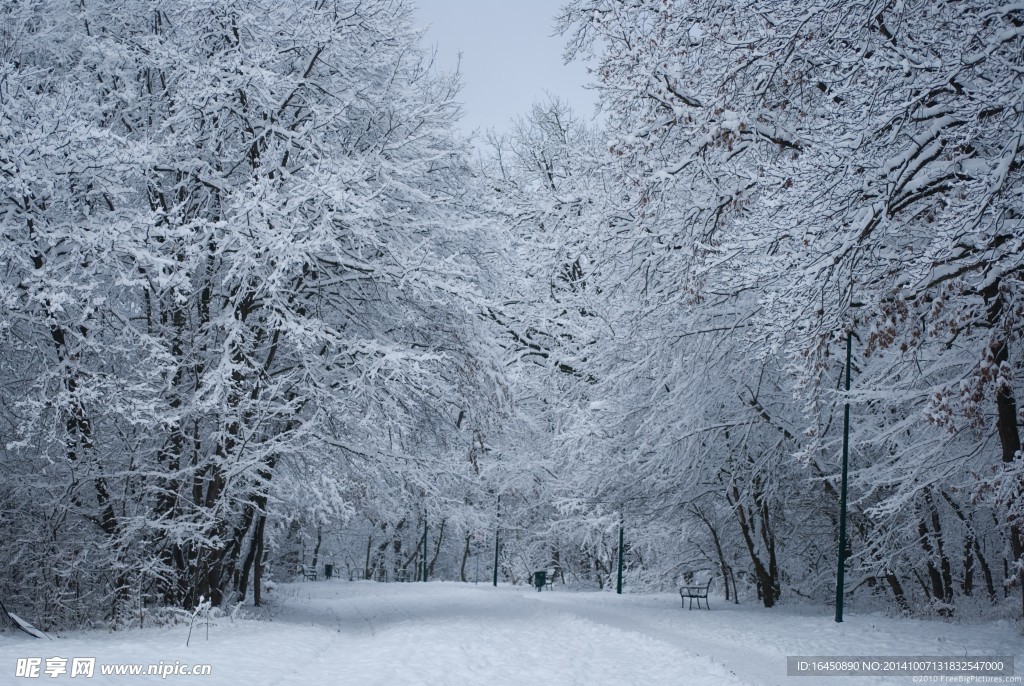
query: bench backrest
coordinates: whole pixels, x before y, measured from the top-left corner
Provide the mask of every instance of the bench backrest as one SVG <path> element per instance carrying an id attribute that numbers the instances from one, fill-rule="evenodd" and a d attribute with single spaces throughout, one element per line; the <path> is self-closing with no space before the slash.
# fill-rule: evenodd
<path id="1" fill-rule="evenodd" d="M 700 593 L 706 596 L 708 592 L 713 579 L 709 579 L 704 585 L 697 584 L 687 585 L 680 588 L 680 592 L 682 595 L 684 589 L 689 592 L 695 592 Z"/>

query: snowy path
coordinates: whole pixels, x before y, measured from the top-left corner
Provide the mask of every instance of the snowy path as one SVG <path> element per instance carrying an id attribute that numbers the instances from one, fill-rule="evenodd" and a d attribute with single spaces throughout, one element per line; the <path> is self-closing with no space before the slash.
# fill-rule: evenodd
<path id="1" fill-rule="evenodd" d="M 374 684 L 573 684 L 592 686 L 603 684 L 742 684 L 724 668 L 671 644 L 585 619 L 571 609 L 543 601 L 536 592 L 455 585 L 394 585 L 352 584 L 339 594 L 334 584 L 292 586 L 297 593 L 276 621 L 329 628 L 338 635 L 335 644 L 312 650 L 303 673 L 274 683 L 319 683 L 319 677 L 342 676 L 345 683 Z"/>
<path id="2" fill-rule="evenodd" d="M 170 676 L 163 682 L 260 686 L 344 684 L 401 686 L 405 684 L 589 686 L 646 684 L 721 685 L 794 683 L 809 686 L 837 680 L 786 676 L 786 655 L 971 655 L 1016 654 L 1018 665 L 1024 667 L 1021 638 L 1009 623 L 974 626 L 854 616 L 840 626 L 818 613 L 803 616 L 785 608 L 771 611 L 713 601 L 712 612 L 680 610 L 678 597 L 667 594 L 638 596 L 559 591 L 539 593 L 527 589 L 456 584 L 392 584 L 323 582 L 281 585 L 270 621 L 217 621 L 207 642 L 202 626 L 193 635 L 191 647 L 184 646 L 187 628 L 179 627 L 114 633 L 86 632 L 46 642 L 8 634 L 0 636 L 0 684 L 51 682 L 94 684 L 159 683 L 161 678 L 95 675 L 92 679 L 42 676 L 36 680 L 14 678 L 17 657 L 97 657 L 97 663 L 210 663 L 213 676 Z M 908 676 L 886 680 L 844 677 L 840 684 L 912 683 Z"/>

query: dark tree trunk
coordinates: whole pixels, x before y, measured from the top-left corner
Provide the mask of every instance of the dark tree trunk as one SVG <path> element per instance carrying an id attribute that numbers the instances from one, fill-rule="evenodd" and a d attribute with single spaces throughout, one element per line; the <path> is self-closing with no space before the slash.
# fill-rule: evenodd
<path id="1" fill-rule="evenodd" d="M 884 576 L 886 582 L 893 594 L 895 600 L 903 612 L 909 613 L 911 608 L 898 577 L 888 570 Z"/>
<path id="2" fill-rule="evenodd" d="M 778 599 L 780 594 L 777 566 L 775 560 L 773 543 L 769 552 L 769 563 L 767 568 L 758 554 L 754 538 L 756 534 L 751 519 L 740 501 L 740 495 L 737 485 L 732 483 L 732 503 L 751 562 L 754 568 L 759 598 L 766 608 L 772 608 Z M 767 513 L 762 510 L 761 515 L 763 523 L 767 525 Z M 762 532 L 762 538 L 767 541 L 771 541 L 771 537 Z"/>
<path id="3" fill-rule="evenodd" d="M 266 516 L 260 515 L 257 525 L 255 535 L 255 557 L 253 573 L 253 583 L 254 605 L 259 607 L 262 603 L 262 586 L 261 586 L 264 557 L 264 536 Z"/>
<path id="4" fill-rule="evenodd" d="M 1021 458 L 1021 441 L 1017 423 L 1017 406 L 1012 386 L 997 379 L 996 384 L 997 432 L 1000 442 L 1002 463 L 1010 464 Z M 1012 573 L 1021 592 L 1021 612 L 1024 617 L 1024 551 L 1024 530 L 1016 514 L 1010 514 L 1010 547 L 1013 560 Z M 1000 280 L 996 279 L 993 283 L 986 287 L 982 292 L 988 306 L 988 323 L 998 332 L 1001 316 L 1005 307 L 1004 295 L 1000 290 Z M 997 332 L 991 344 L 993 368 L 998 371 L 1004 364 L 1009 365 L 1009 342 L 1005 336 Z M 1012 512 L 1016 509 L 1022 496 L 1022 484 L 1018 483 L 1015 488 L 1014 501 L 1008 504 Z"/>
<path id="5" fill-rule="evenodd" d="M 317 525 L 317 536 L 312 558 L 312 567 L 315 571 L 318 567 L 319 559 L 319 554 L 322 543 L 322 525 Z"/>
<path id="6" fill-rule="evenodd" d="M 986 593 L 993 604 L 996 600 L 996 591 L 991 569 L 982 551 L 974 528 L 961 509 L 951 497 L 946 492 L 939 492 L 963 525 L 965 530 L 965 570 L 964 591 L 966 595 L 970 595 L 968 580 L 968 570 L 971 574 L 971 585 L 973 585 L 973 571 L 976 563 L 982 574 L 985 583 Z M 969 562 L 967 558 L 968 554 L 967 550 L 968 545 L 972 554 Z"/>
<path id="7" fill-rule="evenodd" d="M 942 583 L 943 601 L 948 604 L 953 603 L 953 584 L 951 566 L 949 558 L 945 551 L 943 536 L 939 514 L 935 506 L 931 490 L 927 488 L 924 492 L 924 498 L 928 506 L 935 545 L 935 549 L 938 556 L 940 573 Z"/>
<path id="8" fill-rule="evenodd" d="M 257 520 L 257 524 L 254 529 L 248 552 L 243 562 L 243 566 L 239 575 L 238 596 L 239 602 L 244 601 L 246 597 L 248 588 L 248 580 L 254 562 L 258 547 L 256 539 L 256 534 L 259 525 Z"/>
<path id="9" fill-rule="evenodd" d="M 363 577 L 364 580 L 368 580 L 372 578 L 370 564 L 372 544 L 372 535 L 369 535 L 367 542 L 364 566 Z"/>
<path id="10" fill-rule="evenodd" d="M 427 577 L 430 578 L 434 573 L 434 568 L 440 552 L 445 530 L 445 521 L 443 518 L 440 524 L 438 537 L 433 546 L 434 553 L 427 567 Z"/>
<path id="11" fill-rule="evenodd" d="M 930 533 L 924 520 L 919 513 L 918 524 L 919 542 L 926 555 L 926 569 L 930 585 L 928 592 L 929 597 L 940 601 L 944 600 L 945 596 L 942 576 L 934 562 L 935 552 L 930 540 Z"/>
<path id="12" fill-rule="evenodd" d="M 466 574 L 466 565 L 470 554 L 471 548 L 470 541 L 471 543 L 471 534 L 467 534 L 465 538 L 464 548 L 461 560 L 460 569 L 460 579 L 463 583 L 467 581 Z"/>
<path id="13" fill-rule="evenodd" d="M 720 538 L 716 527 L 698 506 L 694 505 L 691 510 L 707 527 L 711 536 L 718 560 L 723 579 L 724 593 L 726 602 L 730 600 L 730 570 L 726 560 Z"/>
<path id="14" fill-rule="evenodd" d="M 238 593 L 243 582 L 238 567 L 238 563 L 245 540 L 251 530 L 255 512 L 255 506 L 250 502 L 244 509 L 241 521 L 234 529 L 232 539 L 228 547 L 224 563 L 224 572 L 226 580 Z M 244 599 L 244 591 L 241 592 Z"/>

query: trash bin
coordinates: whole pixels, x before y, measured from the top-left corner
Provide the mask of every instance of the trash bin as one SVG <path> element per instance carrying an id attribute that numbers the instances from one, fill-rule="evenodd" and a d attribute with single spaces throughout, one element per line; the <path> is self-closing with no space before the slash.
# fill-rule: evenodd
<path id="1" fill-rule="evenodd" d="M 333 573 L 333 564 L 324 564 L 324 576 L 326 580 L 331 580 Z"/>
<path id="2" fill-rule="evenodd" d="M 538 592 L 542 590 L 546 584 L 547 571 L 544 570 L 534 572 L 534 584 L 536 587 Z"/>

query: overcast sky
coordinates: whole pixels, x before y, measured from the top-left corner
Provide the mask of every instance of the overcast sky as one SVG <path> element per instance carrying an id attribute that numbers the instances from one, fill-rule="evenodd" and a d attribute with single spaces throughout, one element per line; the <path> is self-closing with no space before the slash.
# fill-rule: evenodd
<path id="1" fill-rule="evenodd" d="M 455 66 L 460 50 L 462 55 L 464 117 L 461 124 L 467 133 L 477 129 L 493 128 L 504 131 L 512 119 L 527 112 L 533 103 L 544 99 L 546 91 L 558 96 L 570 104 L 588 122 L 592 117 L 595 95 L 582 87 L 588 80 L 585 66 L 577 62 L 567 65 L 563 63 L 564 38 L 554 34 L 553 19 L 560 6 L 559 0 L 416 0 L 418 25 L 430 28 L 425 39 L 427 45 L 437 45 L 439 65 L 444 68 Z"/>

